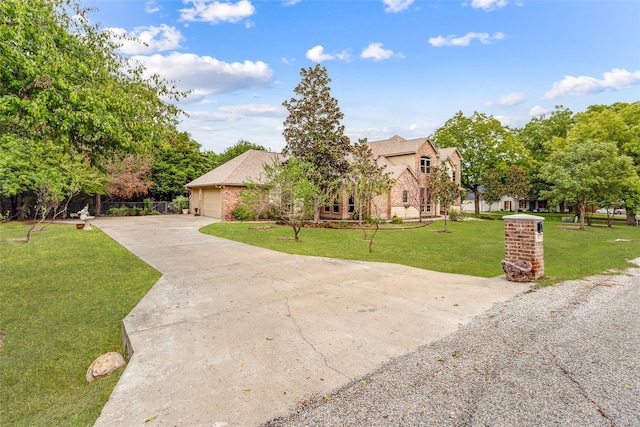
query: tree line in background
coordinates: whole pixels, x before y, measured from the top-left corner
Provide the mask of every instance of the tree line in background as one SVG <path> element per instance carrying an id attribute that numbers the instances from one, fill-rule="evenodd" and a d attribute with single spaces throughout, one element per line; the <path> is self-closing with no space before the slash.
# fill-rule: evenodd
<path id="1" fill-rule="evenodd" d="M 181 111 L 172 103 L 187 95 L 156 75 L 146 77 L 144 68 L 117 53 L 119 38 L 90 23 L 87 9 L 82 9 L 78 0 L 52 0 L 33 2 L 6 0 L 0 2 L 0 169 L 0 219 L 53 216 L 66 208 L 72 198 L 84 202 L 91 196 L 97 205 L 104 199 L 139 200 L 146 198 L 170 200 L 187 193 L 183 185 L 251 148 L 265 150 L 243 139 L 221 154 L 204 151 L 187 133 L 176 130 Z M 640 102 L 590 106 L 585 112 L 574 113 L 560 105 L 550 114 L 534 118 L 520 129 L 507 127 L 494 117 L 476 112 L 468 117 L 459 111 L 430 137 L 437 148 L 457 147 L 463 156 L 461 175 L 463 188 L 474 194 L 477 215 L 481 198 L 490 203 L 507 194 L 515 199 L 531 198 L 549 201 L 552 206 L 572 206 L 583 228 L 588 206 L 625 207 L 630 225 L 640 208 Z M 301 70 L 302 82 L 294 89 L 297 97 L 283 103 L 289 114 L 284 124 L 285 156 L 296 158 L 291 171 L 281 170 L 289 162 L 283 162 L 271 173 L 302 173 L 314 216 L 337 189 L 358 195 L 361 206 L 390 186 L 389 178 L 376 164 L 364 139 L 352 145 L 340 122 L 344 118 L 331 94 L 326 68 L 319 66 Z M 356 164 L 346 162 L 349 153 Z"/>
<path id="2" fill-rule="evenodd" d="M 549 201 L 551 208 L 570 207 L 579 218 L 583 230 L 588 207 L 625 208 L 628 225 L 635 225 L 635 214 L 640 211 L 640 102 L 608 105 L 591 105 L 585 112 L 574 113 L 561 105 L 549 114 L 534 118 L 520 129 L 504 126 L 495 118 L 477 112 L 468 117 L 459 112 L 434 133 L 431 138 L 437 147 L 458 147 L 462 156 L 462 185 L 475 196 L 475 210 L 478 215 L 481 195 L 486 202 L 495 202 L 505 195 L 518 199 L 529 198 Z"/>

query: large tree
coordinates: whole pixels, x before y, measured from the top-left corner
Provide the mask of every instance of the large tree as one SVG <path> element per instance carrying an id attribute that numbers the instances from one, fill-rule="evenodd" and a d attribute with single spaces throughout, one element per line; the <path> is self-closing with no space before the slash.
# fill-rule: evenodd
<path id="1" fill-rule="evenodd" d="M 187 132 L 179 132 L 160 142 L 159 146 L 154 150 L 152 162 L 150 180 L 153 184 L 149 189 L 149 194 L 156 200 L 162 200 L 169 201 L 180 195 L 187 196 L 185 185 L 214 167 L 210 167 L 207 154 L 201 152 L 199 143 L 195 142 Z"/>
<path id="2" fill-rule="evenodd" d="M 114 35 L 102 31 L 98 25 L 91 24 L 88 18 L 89 11 L 81 8 L 78 0 L 53 0 L 28 2 L 21 0 L 2 0 L 0 4 L 0 55 L 2 62 L 0 69 L 0 127 L 2 131 L 3 145 L 21 143 L 28 150 L 35 150 L 48 144 L 54 144 L 72 157 L 78 155 L 84 158 L 88 167 L 102 164 L 105 159 L 117 154 L 124 155 L 147 150 L 154 140 L 176 125 L 179 111 L 165 100 L 180 97 L 179 93 L 156 76 L 146 77 L 143 68 L 118 54 Z M 21 176 L 20 185 L 1 195 L 6 197 L 37 190 L 33 185 L 35 168 L 17 161 L 5 169 Z M 0 181 L 7 179 L 6 175 L 0 177 Z"/>
<path id="3" fill-rule="evenodd" d="M 332 97 L 329 85 L 331 81 L 325 68 L 319 64 L 314 67 L 302 68 L 300 74 L 303 78 L 293 91 L 297 96 L 283 103 L 289 113 L 284 123 L 284 135 L 286 142 L 283 154 L 292 156 L 313 166 L 313 175 L 308 177 L 312 183 L 326 192 L 332 182 L 344 176 L 348 170 L 347 156 L 350 151 L 350 139 L 344 135 L 344 127 L 340 122 L 344 116 L 340 110 L 336 99 Z M 324 198 L 320 197 L 315 203 L 315 219 L 318 220 L 319 208 L 324 202 Z"/>
<path id="4" fill-rule="evenodd" d="M 474 194 L 475 214 L 480 215 L 480 186 L 487 170 L 491 169 L 506 170 L 508 165 L 523 162 L 527 157 L 527 152 L 511 131 L 492 116 L 476 112 L 468 118 L 461 111 L 456 114 L 437 130 L 431 138 L 432 142 L 439 148 L 450 147 L 456 147 L 460 151 L 462 158 L 461 185 Z"/>
<path id="5" fill-rule="evenodd" d="M 544 196 L 558 204 L 562 202 L 567 202 L 576 206 L 580 221 L 580 229 L 585 230 L 585 216 L 587 205 L 591 202 L 611 201 L 622 197 L 624 190 L 630 188 L 638 188 L 638 177 L 635 171 L 630 157 L 619 154 L 618 149 L 614 143 L 586 141 L 570 143 L 553 153 L 540 171 L 541 177 L 552 184 L 549 190 L 542 192 Z"/>

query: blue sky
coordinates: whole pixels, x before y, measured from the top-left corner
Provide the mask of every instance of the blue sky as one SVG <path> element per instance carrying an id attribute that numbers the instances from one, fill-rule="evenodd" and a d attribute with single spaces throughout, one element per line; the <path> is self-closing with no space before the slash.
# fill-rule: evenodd
<path id="1" fill-rule="evenodd" d="M 187 132 L 206 149 L 219 153 L 242 139 L 279 152 L 285 145 L 282 129 L 287 112 L 281 104 L 295 95 L 293 90 L 300 81 L 300 69 L 320 63 L 328 69 L 331 90 L 344 114 L 345 133 L 354 141 L 365 136 L 372 141 L 399 135 L 407 139 L 428 136 L 460 110 L 468 116 L 475 111 L 493 115 L 506 125 L 517 127 L 561 104 L 578 113 L 590 105 L 640 101 L 640 1 L 474 0 L 226 0 L 82 0 L 82 5 L 99 9 L 89 16 L 96 23 L 115 32 L 135 36 L 148 44 L 126 43 L 120 52 L 141 61 L 149 70 L 175 82 L 180 89 L 193 91 L 178 106 L 190 115 L 182 119 L 179 129 Z"/>

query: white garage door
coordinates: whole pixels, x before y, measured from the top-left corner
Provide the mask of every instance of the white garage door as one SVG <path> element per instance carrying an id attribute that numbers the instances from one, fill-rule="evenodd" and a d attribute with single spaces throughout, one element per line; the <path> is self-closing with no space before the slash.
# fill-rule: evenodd
<path id="1" fill-rule="evenodd" d="M 222 218 L 221 193 L 221 189 L 204 189 L 203 194 L 203 202 L 202 206 L 203 210 L 201 214 L 204 216 L 216 218 Z"/>

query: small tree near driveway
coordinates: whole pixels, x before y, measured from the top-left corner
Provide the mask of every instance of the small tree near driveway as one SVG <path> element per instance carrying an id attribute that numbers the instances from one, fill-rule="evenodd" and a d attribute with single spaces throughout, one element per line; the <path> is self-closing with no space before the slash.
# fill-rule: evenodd
<path id="1" fill-rule="evenodd" d="M 290 157 L 285 161 L 277 159 L 270 165 L 264 165 L 265 175 L 264 187 L 269 191 L 269 210 L 275 217 L 291 226 L 294 232 L 294 239 L 299 242 L 299 233 L 306 220 L 314 219 L 315 202 L 320 196 L 320 189 L 307 177 L 312 176 L 311 165 L 294 157 Z"/>

